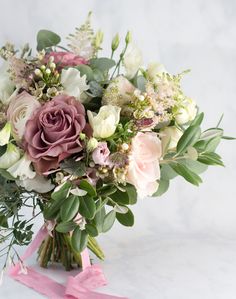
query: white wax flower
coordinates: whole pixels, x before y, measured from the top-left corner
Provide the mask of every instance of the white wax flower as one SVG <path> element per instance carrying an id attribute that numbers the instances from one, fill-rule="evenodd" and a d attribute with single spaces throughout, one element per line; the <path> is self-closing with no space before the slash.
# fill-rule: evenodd
<path id="1" fill-rule="evenodd" d="M 114 134 L 115 131 L 120 119 L 120 114 L 121 108 L 116 106 L 108 105 L 106 105 L 101 107 L 98 114 L 94 113 L 90 111 L 87 112 L 89 121 L 90 124 L 93 129 L 93 136 L 96 138 L 107 138 Z"/>
<path id="2" fill-rule="evenodd" d="M 26 178 L 28 179 L 18 180 L 16 181 L 17 185 L 22 187 L 26 189 L 28 191 L 35 191 L 39 193 L 46 193 L 51 191 L 55 187 L 51 182 L 51 180 L 47 179 L 44 177 L 37 174 L 32 179 Z"/>
<path id="3" fill-rule="evenodd" d="M 8 123 L 6 123 L 4 127 L 1 129 L 0 134 L 0 146 L 2 146 L 6 145 L 9 141 L 11 133 L 11 125 L 8 121 Z"/>
<path id="4" fill-rule="evenodd" d="M 81 95 L 84 91 L 88 90 L 89 86 L 89 85 L 86 84 L 86 75 L 81 76 L 80 72 L 76 69 L 74 68 L 70 68 L 68 69 L 63 69 L 61 75 L 61 82 L 64 89 L 64 92 L 68 95 L 73 96 L 80 100 L 81 102 Z"/>
<path id="5" fill-rule="evenodd" d="M 20 149 L 18 147 L 11 143 L 10 142 L 7 146 L 7 150 L 6 151 L 0 158 L 0 168 L 2 169 L 6 169 L 10 167 L 16 163 L 20 158 L 20 153 L 21 155 Z"/>
<path id="6" fill-rule="evenodd" d="M 31 162 L 25 154 L 22 158 L 13 165 L 6 170 L 15 178 L 19 178 L 21 180 L 29 179 L 33 179 L 36 175 L 36 171 L 35 173 L 31 168 Z"/>
<path id="7" fill-rule="evenodd" d="M 132 78 L 133 78 L 138 70 L 141 66 L 142 62 L 143 61 L 141 52 L 138 48 L 134 43 L 130 43 L 124 56 L 123 62 L 126 72 L 126 76 L 131 79 Z"/>
<path id="8" fill-rule="evenodd" d="M 175 119 L 177 123 L 181 125 L 193 120 L 196 116 L 197 112 L 196 102 L 193 100 L 189 98 L 187 99 L 186 99 L 182 102 L 180 107 L 177 109 Z"/>
<path id="9" fill-rule="evenodd" d="M 7 105 L 10 101 L 12 93 L 13 94 L 15 87 L 14 83 L 10 80 L 9 75 L 8 71 L 7 73 L 8 67 L 9 67 L 7 61 L 6 63 L 5 61 L 0 70 L 0 100 L 3 104 Z"/>
<path id="10" fill-rule="evenodd" d="M 174 126 L 170 126 L 172 127 L 167 127 L 161 130 L 161 134 L 162 138 L 161 137 L 162 145 L 163 152 L 167 151 L 168 149 L 172 149 L 176 148 L 177 144 L 179 140 L 183 134 L 183 133 L 181 130 Z"/>

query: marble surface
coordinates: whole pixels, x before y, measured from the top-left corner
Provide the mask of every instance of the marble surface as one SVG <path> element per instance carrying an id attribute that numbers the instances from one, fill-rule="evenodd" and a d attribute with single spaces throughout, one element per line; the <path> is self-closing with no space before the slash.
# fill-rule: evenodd
<path id="1" fill-rule="evenodd" d="M 111 232 L 99 238 L 108 258 L 102 265 L 110 283 L 107 290 L 111 293 L 128 296 L 133 299 L 234 299 L 236 295 L 236 214 L 235 188 L 236 170 L 235 142 L 223 142 L 218 151 L 223 156 L 226 168 L 211 168 L 203 176 L 204 184 L 197 188 L 187 184 L 179 177 L 172 183 L 168 193 L 159 199 L 146 199 L 138 203 L 134 208 L 136 223 L 134 228 L 126 229 L 117 224 Z M 175 1 L 171 0 L 105 0 L 101 1 L 63 0 L 26 0 L 22 1 L 12 0 L 1 0 L 0 21 L 0 45 L 8 40 L 20 45 L 28 41 L 35 44 L 35 34 L 40 29 L 45 28 L 58 32 L 64 37 L 83 21 L 89 9 L 94 12 L 94 27 L 103 29 L 105 34 L 104 54 L 108 54 L 112 36 L 118 31 L 124 36 L 127 29 L 133 31 L 133 38 L 144 54 L 144 62 L 161 61 L 170 72 L 176 73 L 190 67 L 193 71 L 185 78 L 183 83 L 186 93 L 195 99 L 206 115 L 205 127 L 214 126 L 223 112 L 225 116 L 222 124 L 227 135 L 236 135 L 236 108 L 235 93 L 236 71 L 236 0 L 196 0 L 192 1 L 184 0 Z M 0 288 L 0 298 L 12 299 L 16 297 L 21 298 L 41 298 L 41 296 L 5 277 L 4 285 Z M 57 275 L 61 280 L 63 273 L 49 270 L 50 275 Z M 41 225 L 39 219 L 37 226 Z"/>

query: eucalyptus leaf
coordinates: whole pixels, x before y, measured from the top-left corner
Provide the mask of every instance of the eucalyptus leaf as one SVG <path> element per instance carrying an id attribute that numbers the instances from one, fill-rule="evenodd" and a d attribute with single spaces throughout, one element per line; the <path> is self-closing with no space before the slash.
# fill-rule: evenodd
<path id="1" fill-rule="evenodd" d="M 56 230 L 57 231 L 61 233 L 67 233 L 74 230 L 77 226 L 77 224 L 71 221 L 69 222 L 62 222 L 58 224 L 57 223 Z"/>
<path id="2" fill-rule="evenodd" d="M 80 203 L 79 197 L 74 195 L 70 195 L 66 200 L 61 206 L 60 211 L 60 215 L 63 222 L 66 222 L 72 220 L 78 213 L 78 211 Z"/>
<path id="3" fill-rule="evenodd" d="M 96 211 L 96 206 L 93 198 L 92 198 L 88 196 L 82 196 L 84 197 L 80 197 L 80 200 L 79 213 L 83 216 L 88 219 L 93 219 L 95 215 Z"/>
<path id="4" fill-rule="evenodd" d="M 110 230 L 114 223 L 116 218 L 116 212 L 113 210 L 111 211 L 106 215 L 104 219 L 103 228 L 102 230 L 104 233 Z"/>
<path id="5" fill-rule="evenodd" d="M 159 183 L 159 185 L 157 191 L 152 195 L 153 197 L 157 196 L 161 196 L 162 195 L 168 190 L 169 186 L 169 180 L 165 180 L 161 179 Z"/>
<path id="6" fill-rule="evenodd" d="M 88 81 L 92 81 L 94 79 L 93 72 L 93 71 L 88 65 L 82 64 L 80 65 L 79 65 L 75 67 L 74 68 L 78 69 L 80 72 L 81 76 L 86 75 L 86 77 Z"/>
<path id="7" fill-rule="evenodd" d="M 134 225 L 134 216 L 131 210 L 129 209 L 127 213 L 125 214 L 121 214 L 117 213 L 116 216 L 117 219 L 119 223 L 125 226 L 126 226 L 130 227 Z"/>
<path id="8" fill-rule="evenodd" d="M 94 58 L 90 60 L 90 64 L 91 68 L 95 69 L 99 69 L 102 72 L 106 72 L 117 64 L 116 63 L 113 59 L 110 59 L 105 57 L 101 57 L 99 58 Z"/>
<path id="9" fill-rule="evenodd" d="M 37 50 L 40 51 L 49 47 L 55 46 L 55 45 L 59 44 L 61 40 L 60 36 L 53 32 L 48 30 L 40 30 L 37 35 Z"/>
<path id="10" fill-rule="evenodd" d="M 74 250 L 78 252 L 81 252 L 86 248 L 88 240 L 88 233 L 84 230 L 82 230 L 78 227 L 76 227 L 76 228 L 73 232 L 71 240 L 71 243 Z"/>

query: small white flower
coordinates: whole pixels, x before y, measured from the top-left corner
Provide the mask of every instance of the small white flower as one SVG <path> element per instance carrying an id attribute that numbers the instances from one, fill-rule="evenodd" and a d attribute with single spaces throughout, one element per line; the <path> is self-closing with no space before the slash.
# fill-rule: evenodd
<path id="1" fill-rule="evenodd" d="M 141 52 L 134 43 L 130 43 L 124 56 L 123 62 L 126 72 L 126 76 L 131 79 L 132 78 L 133 78 L 141 66 L 142 62 L 143 61 Z"/>
<path id="2" fill-rule="evenodd" d="M 14 178 L 18 178 L 21 180 L 32 179 L 36 176 L 36 172 L 34 172 L 31 168 L 31 162 L 27 157 L 25 154 L 22 158 L 9 168 L 7 170 Z"/>
<path id="3" fill-rule="evenodd" d="M 163 152 L 165 152 L 169 149 L 172 149 L 176 147 L 179 140 L 183 134 L 183 133 L 181 130 L 174 126 L 170 126 L 172 127 L 167 127 L 161 130 L 161 134 L 162 138 L 161 137 Z"/>
<path id="4" fill-rule="evenodd" d="M 9 75 L 7 71 L 9 67 L 7 62 L 5 62 L 2 66 L 0 70 L 0 100 L 2 103 L 6 105 L 10 102 L 11 96 L 13 94 L 15 87 L 15 86 L 11 80 L 10 81 Z"/>
<path id="5" fill-rule="evenodd" d="M 101 107 L 98 114 L 94 113 L 90 111 L 87 112 L 89 121 L 90 124 L 93 129 L 93 136 L 97 138 L 107 138 L 114 134 L 115 131 L 120 119 L 120 112 L 121 108 L 116 106 L 108 105 L 106 105 Z"/>
<path id="6" fill-rule="evenodd" d="M 81 100 L 80 98 L 81 94 L 89 88 L 89 85 L 86 84 L 86 75 L 84 75 L 81 77 L 80 73 L 77 69 L 73 68 L 70 68 L 66 70 L 64 68 L 62 71 L 61 78 L 61 82 L 64 89 L 64 92 L 69 95 L 72 96 L 76 97 L 76 98 Z"/>
<path id="7" fill-rule="evenodd" d="M 193 120 L 195 117 L 197 113 L 197 111 L 196 102 L 193 100 L 189 98 L 187 99 L 186 99 L 182 102 L 180 107 L 177 109 L 175 119 L 177 123 L 181 125 Z"/>
<path id="8" fill-rule="evenodd" d="M 0 146 L 2 146 L 6 145 L 9 141 L 11 133 L 11 125 L 9 122 L 5 124 L 5 125 L 0 132 Z"/>
<path id="9" fill-rule="evenodd" d="M 7 150 L 6 151 L 0 158 L 0 168 L 2 169 L 6 169 L 10 167 L 16 163 L 20 158 L 21 153 L 19 148 L 11 143 L 10 142 L 7 146 Z"/>
<path id="10" fill-rule="evenodd" d="M 80 189 L 77 187 L 75 188 L 70 190 L 70 193 L 77 196 L 85 196 L 87 193 L 87 191 Z"/>
<path id="11" fill-rule="evenodd" d="M 54 189 L 55 186 L 51 183 L 51 180 L 37 174 L 35 177 L 31 179 L 29 178 L 21 180 L 17 180 L 16 183 L 17 185 L 22 187 L 26 189 L 28 191 L 35 191 L 39 193 L 46 193 Z"/>

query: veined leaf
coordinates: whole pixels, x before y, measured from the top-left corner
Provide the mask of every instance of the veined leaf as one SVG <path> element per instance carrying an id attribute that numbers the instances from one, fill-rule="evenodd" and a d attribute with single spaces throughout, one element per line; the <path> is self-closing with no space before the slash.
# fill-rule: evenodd
<path id="1" fill-rule="evenodd" d="M 72 235 L 71 242 L 72 246 L 77 252 L 81 252 L 86 248 L 88 240 L 88 233 L 84 230 L 82 230 L 78 227 L 77 226 Z"/>
<path id="2" fill-rule="evenodd" d="M 66 233 L 74 230 L 77 226 L 77 224 L 72 221 L 68 222 L 63 222 L 59 223 L 56 227 L 56 231 L 60 232 L 61 233 Z"/>
<path id="3" fill-rule="evenodd" d="M 194 185 L 199 186 L 199 185 L 202 181 L 200 177 L 195 173 L 185 166 L 186 165 L 175 163 L 170 163 L 171 166 L 174 170 L 177 173 L 181 176 L 187 181 L 193 184 Z"/>
<path id="4" fill-rule="evenodd" d="M 209 165 L 217 165 L 224 166 L 223 161 L 222 163 L 221 157 L 217 154 L 213 152 L 209 153 L 203 153 L 199 156 L 198 161 L 200 161 L 202 163 Z"/>
<path id="5" fill-rule="evenodd" d="M 199 126 L 190 126 L 185 130 L 184 134 L 183 134 L 178 142 L 177 147 L 177 153 L 180 154 L 186 151 L 187 148 L 192 145 L 199 139 L 200 133 L 201 131 Z"/>
<path id="6" fill-rule="evenodd" d="M 79 213 L 86 218 L 91 219 L 93 219 L 95 215 L 96 211 L 96 206 L 94 201 L 93 198 L 92 198 L 88 196 L 84 196 L 80 197 L 80 200 Z"/>
<path id="7" fill-rule="evenodd" d="M 130 227 L 134 225 L 134 216 L 131 210 L 129 208 L 129 211 L 125 214 L 118 214 L 117 212 L 116 217 L 117 219 L 122 225 Z"/>
<path id="8" fill-rule="evenodd" d="M 54 46 L 60 43 L 61 40 L 60 36 L 53 32 L 48 30 L 40 30 L 37 35 L 37 50 L 40 51 L 46 48 Z"/>
<path id="9" fill-rule="evenodd" d="M 70 195 L 62 205 L 60 209 L 60 215 L 63 222 L 66 222 L 72 220 L 78 213 L 78 211 L 80 203 L 79 197 L 74 195 Z"/>
<path id="10" fill-rule="evenodd" d="M 110 230 L 114 223 L 116 218 L 116 212 L 113 210 L 111 211 L 106 215 L 104 219 L 103 228 L 102 230 L 104 233 Z"/>
<path id="11" fill-rule="evenodd" d="M 106 72 L 114 66 L 116 65 L 116 62 L 112 59 L 107 58 L 105 57 L 101 57 L 99 58 L 94 58 L 90 60 L 90 64 L 91 68 L 96 69 L 98 69 L 103 72 Z"/>
<path id="12" fill-rule="evenodd" d="M 169 186 L 169 180 L 165 180 L 161 179 L 159 183 L 159 185 L 157 191 L 152 195 L 153 197 L 157 196 L 161 196 L 162 195 L 168 190 Z"/>

